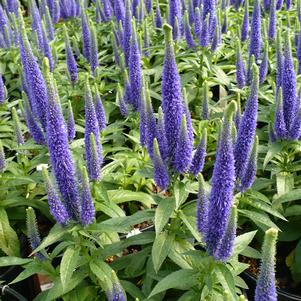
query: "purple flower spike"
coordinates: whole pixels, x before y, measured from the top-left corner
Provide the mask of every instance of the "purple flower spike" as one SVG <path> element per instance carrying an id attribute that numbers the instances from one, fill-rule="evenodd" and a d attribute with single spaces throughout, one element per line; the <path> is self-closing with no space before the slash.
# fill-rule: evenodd
<path id="1" fill-rule="evenodd" d="M 286 9 L 289 10 L 291 9 L 292 5 L 292 0 L 286 0 Z"/>
<path id="2" fill-rule="evenodd" d="M 202 103 L 202 119 L 205 120 L 209 120 L 210 116 L 209 107 L 209 91 L 208 82 L 206 81 L 204 81 L 203 86 L 203 91 L 202 98 L 203 96 Z"/>
<path id="3" fill-rule="evenodd" d="M 32 0 L 29 2 L 31 17 L 32 15 L 32 24 L 31 22 L 33 32 L 36 34 L 38 42 L 39 49 L 42 50 L 43 48 L 43 41 L 42 26 L 41 17 L 38 9 L 34 0 Z"/>
<path id="4" fill-rule="evenodd" d="M 203 19 L 206 19 L 207 15 L 209 17 L 208 20 L 208 27 L 210 41 L 213 38 L 216 30 L 216 24 L 217 26 L 216 19 L 216 1 L 208 0 L 203 0 Z"/>
<path id="5" fill-rule="evenodd" d="M 69 38 L 66 28 L 64 24 L 64 35 L 65 43 L 66 59 L 68 71 L 70 78 L 71 82 L 74 84 L 78 79 L 78 70 L 75 58 L 74 57 L 70 43 Z"/>
<path id="6" fill-rule="evenodd" d="M 110 0 L 102 0 L 102 2 L 104 14 L 107 20 L 110 20 L 111 19 L 113 14 L 113 10 Z"/>
<path id="7" fill-rule="evenodd" d="M 124 100 L 123 92 L 121 87 L 120 84 L 118 84 L 117 89 L 116 102 L 119 106 L 119 109 L 122 116 L 125 117 L 128 115 L 128 111 L 127 106 Z"/>
<path id="8" fill-rule="evenodd" d="M 288 130 L 291 124 L 295 117 L 298 111 L 297 88 L 296 77 L 291 50 L 291 46 L 289 32 L 286 32 L 285 37 L 285 44 L 284 55 L 282 75 L 282 90 L 283 96 L 284 118 L 285 123 Z"/>
<path id="9" fill-rule="evenodd" d="M 236 129 L 239 129 L 241 118 L 241 105 L 240 94 L 238 94 L 237 97 L 237 110 L 235 114 L 234 119 Z"/>
<path id="10" fill-rule="evenodd" d="M 156 27 L 158 28 L 162 28 L 162 22 L 163 24 L 162 19 L 161 12 L 159 2 L 158 0 L 156 2 Z"/>
<path id="11" fill-rule="evenodd" d="M 162 81 L 162 106 L 164 114 L 164 122 L 168 147 L 168 156 L 172 162 L 174 155 L 174 151 L 176 148 L 176 144 L 179 138 L 180 134 L 181 123 L 183 112 L 184 112 L 180 78 L 176 64 L 174 50 L 172 36 L 172 28 L 166 24 L 163 26 L 165 34 L 165 54 L 163 70 Z"/>
<path id="12" fill-rule="evenodd" d="M 217 22 L 215 27 L 215 31 L 212 41 L 211 48 L 212 52 L 215 52 L 217 49 L 221 41 L 221 30 L 219 22 Z"/>
<path id="13" fill-rule="evenodd" d="M 154 178 L 155 182 L 160 189 L 165 191 L 168 187 L 170 182 L 167 168 L 161 157 L 157 139 L 154 139 L 154 154 L 153 158 L 154 170 Z"/>
<path id="14" fill-rule="evenodd" d="M 132 14 L 136 19 L 138 16 L 138 8 L 140 1 L 141 0 L 133 0 L 132 3 Z"/>
<path id="15" fill-rule="evenodd" d="M 48 199 L 48 203 L 50 211 L 51 214 L 58 224 L 65 226 L 69 223 L 70 219 L 70 217 L 64 205 L 61 201 L 59 196 L 48 175 L 47 169 L 45 168 L 44 167 L 42 171 L 46 189 Z"/>
<path id="16" fill-rule="evenodd" d="M 24 144 L 24 138 L 22 133 L 20 121 L 18 115 L 18 114 L 15 107 L 13 107 L 12 110 L 12 116 L 14 124 L 14 128 L 15 132 L 17 145 L 19 146 Z"/>
<path id="17" fill-rule="evenodd" d="M 48 58 L 50 69 L 51 72 L 53 72 L 54 68 L 54 60 L 53 60 L 51 48 L 49 44 L 47 33 L 45 27 L 44 22 L 42 22 L 42 26 L 43 44 L 43 50 L 44 56 Z"/>
<path id="18" fill-rule="evenodd" d="M 277 91 L 278 91 L 282 84 L 282 80 L 283 64 L 283 53 L 282 48 L 281 35 L 280 30 L 277 31 L 276 44 L 276 58 L 277 62 L 276 77 L 276 87 Z M 297 52 L 297 57 L 298 55 L 298 50 Z M 301 54 L 300 57 L 301 59 Z M 281 26 L 280 27 L 281 29 Z"/>
<path id="19" fill-rule="evenodd" d="M 130 65 L 129 64 L 129 60 L 131 47 L 132 27 L 132 17 L 131 8 L 130 6 L 131 2 L 130 0 L 126 0 L 126 12 L 124 26 L 123 43 L 123 47 L 124 55 L 126 66 Z"/>
<path id="20" fill-rule="evenodd" d="M 241 52 L 241 48 L 239 40 L 237 41 L 236 60 L 236 79 L 238 87 L 238 88 L 242 89 L 246 84 L 246 73 L 244 60 L 243 60 Z"/>
<path id="21" fill-rule="evenodd" d="M 260 63 L 259 76 L 259 82 L 261 85 L 265 81 L 268 71 L 268 57 L 269 59 L 268 52 L 268 43 L 267 41 L 265 42 L 264 53 L 263 58 L 261 64 Z"/>
<path id="22" fill-rule="evenodd" d="M 96 84 L 95 85 L 95 91 L 94 100 L 95 110 L 97 118 L 100 131 L 103 131 L 106 127 L 106 120 L 105 109 L 104 109 L 102 101 Z"/>
<path id="23" fill-rule="evenodd" d="M 100 179 L 101 173 L 101 166 L 103 162 L 101 142 L 100 141 L 100 132 L 96 114 L 89 83 L 87 77 L 86 81 L 85 102 L 85 151 L 88 171 L 90 179 L 96 181 Z M 91 138 L 91 134 L 93 134 L 92 140 Z"/>
<path id="24" fill-rule="evenodd" d="M 166 136 L 166 134 L 164 122 L 164 115 L 161 107 L 160 106 L 158 112 L 157 127 L 156 125 L 157 131 L 157 139 L 160 151 L 161 156 L 164 162 L 165 162 L 168 156 L 168 146 Z"/>
<path id="25" fill-rule="evenodd" d="M 26 83 L 28 87 L 27 95 L 30 100 L 32 105 L 33 112 L 39 119 L 41 123 L 44 130 L 46 130 L 47 120 L 47 105 L 48 101 L 47 92 L 45 81 L 30 46 L 25 30 L 22 30 L 22 35 L 20 39 L 20 44 L 21 60 L 23 67 L 23 72 Z"/>
<path id="26" fill-rule="evenodd" d="M 119 283 L 118 284 L 117 282 L 113 284 L 112 290 L 107 292 L 107 301 L 126 301 L 126 298 L 124 293 Z"/>
<path id="27" fill-rule="evenodd" d="M 255 60 L 257 64 L 257 62 L 260 57 L 261 51 L 262 38 L 261 37 L 261 11 L 260 4 L 259 0 L 254 0 L 254 7 L 252 15 L 251 28 L 250 39 L 249 56 L 250 58 L 253 54 L 255 56 Z"/>
<path id="28" fill-rule="evenodd" d="M 250 94 L 242 117 L 241 119 L 234 151 L 235 157 L 235 170 L 237 179 L 242 179 L 246 169 L 247 165 L 248 159 L 250 155 L 254 141 L 255 136 L 257 119 L 258 109 L 258 96 L 259 78 L 257 65 L 253 64 L 252 72 L 253 76 Z"/>
<path id="29" fill-rule="evenodd" d="M 299 109 L 298 113 L 296 115 L 294 120 L 291 125 L 289 132 L 289 138 L 292 140 L 298 140 L 300 138 L 301 134 L 301 109 Z"/>
<path id="30" fill-rule="evenodd" d="M 54 4 L 52 14 L 52 19 L 54 24 L 58 23 L 60 18 L 60 9 L 59 0 L 54 0 Z"/>
<path id="31" fill-rule="evenodd" d="M 45 70 L 45 75 L 48 93 L 47 126 L 47 136 L 49 152 L 53 170 L 59 190 L 64 200 L 67 211 L 70 217 L 76 221 L 80 221 L 80 208 L 79 193 L 77 187 L 74 164 L 68 143 L 68 134 L 64 118 L 61 111 L 56 84 L 51 73 L 50 74 L 47 59 L 44 60 Z"/>
<path id="32" fill-rule="evenodd" d="M 192 124 L 190 111 L 189 108 L 187 95 L 185 87 L 183 90 L 183 104 L 184 112 L 186 119 L 187 130 L 188 138 L 191 142 L 193 145 L 194 137 L 193 128 Z"/>
<path id="33" fill-rule="evenodd" d="M 125 8 L 124 1 L 122 0 L 114 0 L 114 11 L 117 22 L 118 24 L 121 20 L 122 24 L 124 24 L 125 18 Z"/>
<path id="34" fill-rule="evenodd" d="M 91 194 L 88 176 L 85 166 L 82 170 L 81 175 L 81 192 L 82 198 L 81 219 L 81 225 L 86 226 L 93 223 L 95 218 L 95 210 Z"/>
<path id="35" fill-rule="evenodd" d="M 38 229 L 37 223 L 36 216 L 34 209 L 30 207 L 29 206 L 26 210 L 26 218 L 27 234 L 30 244 L 32 250 L 34 250 L 39 246 L 41 242 L 40 235 Z M 38 252 L 34 254 L 36 256 L 38 260 L 42 260 L 46 259 L 44 255 L 40 252 Z"/>
<path id="36" fill-rule="evenodd" d="M 112 39 L 111 39 L 112 41 L 114 57 L 114 61 L 116 65 L 120 67 L 120 60 L 118 46 L 117 38 L 117 34 L 115 34 L 115 30 L 113 35 L 112 33 Z"/>
<path id="37" fill-rule="evenodd" d="M 222 26 L 222 30 L 221 30 L 223 34 L 227 33 L 228 29 L 228 11 L 226 10 L 224 14 L 223 22 Z"/>
<path id="38" fill-rule="evenodd" d="M 6 163 L 5 154 L 1 140 L 0 141 L 0 172 L 3 172 L 6 166 Z"/>
<path id="39" fill-rule="evenodd" d="M 82 36 L 83 50 L 83 54 L 85 58 L 89 61 L 90 61 L 91 45 L 91 34 L 90 30 L 86 13 L 82 7 L 81 21 L 82 29 Z"/>
<path id="40" fill-rule="evenodd" d="M 208 46 L 210 41 L 209 22 L 209 17 L 207 16 L 204 20 L 203 18 L 201 29 L 202 27 L 201 36 L 200 45 L 205 48 L 206 47 Z"/>
<path id="41" fill-rule="evenodd" d="M 187 172 L 191 163 L 192 159 L 193 140 L 189 138 L 187 127 L 186 117 L 187 116 L 183 115 L 181 125 L 180 135 L 179 136 L 176 147 L 176 150 L 173 163 L 173 168 L 176 172 L 181 173 Z"/>
<path id="42" fill-rule="evenodd" d="M 96 31 L 94 26 L 92 25 L 91 24 L 90 29 L 91 44 L 90 51 L 90 64 L 93 76 L 94 75 L 95 75 L 96 68 L 99 66 L 98 57 L 98 45 Z"/>
<path id="43" fill-rule="evenodd" d="M 0 74 L 0 104 L 3 104 L 5 102 L 6 98 L 6 88 L 4 84 L 2 74 Z"/>
<path id="44" fill-rule="evenodd" d="M 229 218 L 228 225 L 225 233 L 223 237 L 217 250 L 214 255 L 215 259 L 225 262 L 232 256 L 236 234 L 237 222 L 237 215 L 238 215 L 237 211 L 237 207 L 234 205 L 232 208 L 231 214 Z"/>
<path id="45" fill-rule="evenodd" d="M 131 90 L 131 103 L 133 107 L 134 110 L 138 110 L 140 108 L 141 104 L 141 100 L 142 80 L 142 72 L 141 59 L 140 50 L 138 44 L 136 29 L 135 22 L 133 18 L 132 23 L 132 35 L 130 52 L 129 67 L 129 75 Z"/>
<path id="46" fill-rule="evenodd" d="M 202 26 L 202 22 L 201 13 L 199 7 L 196 7 L 195 10 L 194 28 L 194 32 L 198 40 L 198 41 L 200 45 L 201 40 Z"/>
<path id="47" fill-rule="evenodd" d="M 243 178 L 242 178 L 240 187 L 239 188 L 240 192 L 243 192 L 249 189 L 252 185 L 254 181 L 256 175 L 257 165 L 257 161 L 258 141 L 258 137 L 257 135 L 253 146 L 253 147 L 248 163 L 246 171 Z"/>
<path id="48" fill-rule="evenodd" d="M 188 7 L 189 23 L 192 27 L 193 25 L 195 16 L 194 15 L 194 9 L 193 0 L 188 0 Z"/>
<path id="49" fill-rule="evenodd" d="M 301 30 L 300 30 L 298 38 L 298 44 L 296 54 L 298 61 L 298 74 L 301 74 Z"/>
<path id="50" fill-rule="evenodd" d="M 276 135 L 278 139 L 286 139 L 288 135 L 286 125 L 284 119 L 284 113 L 282 95 L 282 88 L 280 87 L 277 95 L 276 104 L 274 127 L 275 135 Z"/>
<path id="51" fill-rule="evenodd" d="M 189 48 L 195 48 L 196 45 L 192 35 L 190 25 L 188 19 L 188 14 L 187 11 L 184 17 L 184 29 L 185 37 L 187 44 Z"/>
<path id="52" fill-rule="evenodd" d="M 23 91 L 22 95 L 24 100 L 24 118 L 25 120 L 30 133 L 36 143 L 39 144 L 43 145 L 47 143 L 46 142 L 45 135 L 37 122 L 34 117 L 31 110 L 26 94 Z"/>
<path id="53" fill-rule="evenodd" d="M 269 142 L 272 143 L 276 142 L 277 140 L 277 138 L 274 130 L 272 125 L 271 124 L 270 122 L 269 124 L 268 130 L 269 136 Z"/>
<path id="54" fill-rule="evenodd" d="M 281 9 L 283 4 L 283 0 L 277 0 L 276 9 L 279 10 Z"/>
<path id="55" fill-rule="evenodd" d="M 232 205 L 235 175 L 234 159 L 232 137 L 232 116 L 236 109 L 235 102 L 232 102 L 227 108 L 224 115 L 223 125 L 221 131 L 216 154 L 216 159 L 213 172 L 212 181 L 212 187 L 209 199 L 208 222 L 208 228 L 205 236 L 205 240 L 209 254 L 213 255 L 217 250 L 224 235 L 227 229 L 230 213 Z"/>
<path id="56" fill-rule="evenodd" d="M 68 117 L 67 121 L 68 139 L 69 141 L 73 141 L 76 135 L 75 124 L 73 111 L 72 106 L 70 100 L 68 102 Z"/>
<path id="57" fill-rule="evenodd" d="M 146 146 L 147 144 L 147 132 L 146 134 L 147 126 L 147 122 L 146 103 L 146 95 L 144 87 L 142 90 L 142 98 L 140 110 L 140 124 L 139 128 L 140 132 L 140 142 L 141 146 Z"/>
<path id="58" fill-rule="evenodd" d="M 269 11 L 270 9 L 270 4 L 271 0 L 263 0 L 263 6 L 265 11 Z"/>
<path id="59" fill-rule="evenodd" d="M 53 21 L 52 21 L 48 6 L 46 6 L 45 22 L 46 30 L 47 28 L 48 39 L 52 41 L 54 38 L 54 34 L 55 34 L 53 25 Z"/>
<path id="60" fill-rule="evenodd" d="M 195 152 L 190 168 L 190 173 L 191 173 L 196 177 L 202 170 L 204 166 L 206 154 L 207 140 L 207 131 L 208 130 L 204 129 L 200 142 Z"/>
<path id="61" fill-rule="evenodd" d="M 269 19 L 269 28 L 268 35 L 270 40 L 274 40 L 276 36 L 276 0 L 271 0 L 270 12 Z"/>
<path id="62" fill-rule="evenodd" d="M 278 230 L 271 228 L 265 232 L 264 242 L 262 249 L 262 257 L 261 261 L 260 272 L 257 282 L 254 301 L 277 301 L 277 295 L 275 273 L 275 263 L 276 247 L 276 243 L 278 235 Z"/>
<path id="63" fill-rule="evenodd" d="M 177 39 L 175 27 L 176 18 L 178 20 L 178 24 L 179 28 L 181 28 L 182 20 L 181 8 L 181 4 L 180 0 L 169 0 L 169 23 L 173 30 L 173 38 L 176 39 Z"/>
<path id="64" fill-rule="evenodd" d="M 145 6 L 148 14 L 150 14 L 152 9 L 152 0 L 144 0 L 145 2 Z"/>
<path id="65" fill-rule="evenodd" d="M 156 120 L 153 112 L 153 108 L 149 89 L 150 88 L 146 87 L 146 109 L 145 113 L 146 121 L 146 144 L 149 156 L 153 159 L 153 143 L 155 137 L 156 139 Z"/>
<path id="66" fill-rule="evenodd" d="M 207 229 L 208 215 L 209 203 L 209 199 L 207 194 L 205 190 L 205 182 L 203 177 L 200 173 L 198 177 L 199 187 L 198 193 L 197 208 L 197 228 L 200 233 L 204 236 L 206 235 Z"/>

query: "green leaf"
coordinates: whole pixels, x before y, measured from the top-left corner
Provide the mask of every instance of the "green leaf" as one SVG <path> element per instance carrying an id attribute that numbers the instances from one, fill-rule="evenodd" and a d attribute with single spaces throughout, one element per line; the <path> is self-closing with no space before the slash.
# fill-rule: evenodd
<path id="1" fill-rule="evenodd" d="M 179 238 L 177 238 L 174 242 L 172 247 L 169 253 L 168 257 L 181 268 L 184 269 L 191 269 L 193 265 L 192 263 L 191 256 L 184 254 L 194 249 L 193 245 L 188 242 L 187 240 Z"/>
<path id="2" fill-rule="evenodd" d="M 272 208 L 271 207 L 271 206 L 262 201 L 253 199 L 251 200 L 247 198 L 242 198 L 241 200 L 245 203 L 255 208 L 266 212 L 279 218 L 283 220 L 285 220 L 287 219 L 276 210 Z"/>
<path id="3" fill-rule="evenodd" d="M 268 204 L 271 204 L 271 201 L 263 194 L 255 190 L 250 190 L 249 193 L 250 193 L 250 197 L 253 199 L 258 199 Z"/>
<path id="4" fill-rule="evenodd" d="M 293 216 L 301 216 L 301 205 L 293 205 L 289 207 L 285 210 L 285 215 L 286 217 Z"/>
<path id="5" fill-rule="evenodd" d="M 269 162 L 273 159 L 273 157 L 281 151 L 285 145 L 283 142 L 276 142 L 271 145 L 270 146 L 268 150 L 267 154 L 264 160 L 263 167 L 264 170 L 265 168 Z"/>
<path id="6" fill-rule="evenodd" d="M 144 295 L 139 288 L 134 285 L 134 284 L 129 281 L 121 280 L 120 282 L 122 287 L 123 287 L 125 291 L 129 293 L 133 298 L 138 298 L 140 300 L 144 300 L 146 299 Z"/>
<path id="7" fill-rule="evenodd" d="M 79 249 L 74 246 L 69 246 L 65 251 L 61 261 L 60 268 L 60 277 L 63 289 L 64 292 L 68 286 L 74 271 L 77 265 L 79 257 Z"/>
<path id="8" fill-rule="evenodd" d="M 12 266 L 17 265 L 21 265 L 29 263 L 33 261 L 33 259 L 25 258 L 13 257 L 7 256 L 9 257 L 0 257 L 0 267 Z"/>
<path id="9" fill-rule="evenodd" d="M 232 257 L 234 257 L 242 253 L 240 252 L 244 251 L 256 235 L 257 231 L 253 231 L 237 236 L 235 239 L 234 248 Z"/>
<path id="10" fill-rule="evenodd" d="M 184 203 L 188 196 L 188 192 L 186 192 L 185 185 L 185 184 L 177 180 L 174 186 L 174 194 L 176 206 L 176 209 L 178 209 L 182 203 Z"/>
<path id="11" fill-rule="evenodd" d="M 273 206 L 278 207 L 280 204 L 293 201 L 300 200 L 301 198 L 301 189 L 297 189 L 290 191 L 284 194 L 277 198 L 273 201 Z"/>
<path id="12" fill-rule="evenodd" d="M 0 209 L 0 247 L 4 253 L 10 256 L 19 256 L 20 252 L 20 246 L 18 238 L 16 233 L 12 227 L 10 226 L 7 214 L 5 210 L 4 209 Z"/>
<path id="13" fill-rule="evenodd" d="M 278 224 L 282 231 L 283 232 L 279 232 L 279 235 L 278 240 L 281 241 L 293 241 L 299 239 L 301 236 L 301 230 L 300 232 L 301 226 L 301 220 L 299 219 L 295 220 L 293 219 L 288 222 L 289 223 L 280 221 L 279 220 Z"/>
<path id="14" fill-rule="evenodd" d="M 31 253 L 33 254 L 38 252 L 52 244 L 59 241 L 65 234 L 68 231 L 67 228 L 62 228 L 60 225 L 56 224 L 52 227 L 52 228 L 47 236 L 47 237 L 44 238 L 39 247 L 38 247 Z"/>
<path id="15" fill-rule="evenodd" d="M 183 269 L 174 272 L 170 274 L 157 283 L 157 284 L 152 291 L 148 298 L 149 298 L 161 292 L 165 291 L 169 289 L 174 288 L 182 290 L 187 290 L 192 287 L 198 284 L 198 272 L 195 271 L 191 269 Z"/>
<path id="16" fill-rule="evenodd" d="M 82 271 L 80 272 L 74 273 L 74 274 L 71 280 L 68 285 L 65 289 L 65 291 L 63 291 L 63 289 L 62 284 L 60 279 L 55 280 L 52 288 L 41 293 L 32 301 L 47 301 L 58 300 L 62 295 L 67 293 L 71 291 L 81 283 L 87 276 L 86 271 Z"/>
<path id="17" fill-rule="evenodd" d="M 197 230 L 196 229 L 196 222 L 195 217 L 193 217 L 193 221 L 191 221 L 192 217 L 187 217 L 180 209 L 179 214 L 179 216 L 186 226 L 190 231 L 191 233 L 198 242 L 201 242 L 201 236 Z"/>
<path id="18" fill-rule="evenodd" d="M 102 261 L 98 260 L 97 262 L 93 260 L 90 263 L 90 269 L 93 274 L 101 281 L 104 289 L 106 289 L 106 285 L 108 280 L 112 281 L 111 282 L 111 284 L 113 280 L 112 277 L 113 273 L 113 269 L 106 263 Z"/>
<path id="19" fill-rule="evenodd" d="M 174 234 L 168 233 L 168 231 L 165 231 L 156 236 L 152 249 L 152 258 L 154 266 L 156 273 L 158 272 L 162 264 L 168 255 L 173 243 L 175 237 Z"/>
<path id="20" fill-rule="evenodd" d="M 41 274 L 41 266 L 40 262 L 34 261 L 26 265 L 25 270 L 20 273 L 14 280 L 9 283 L 11 284 L 16 283 L 28 278 L 33 275 L 39 273 Z"/>
<path id="21" fill-rule="evenodd" d="M 276 175 L 276 180 L 277 192 L 278 196 L 281 196 L 293 190 L 294 184 L 294 177 L 292 173 L 288 172 L 281 172 Z"/>
<path id="22" fill-rule="evenodd" d="M 261 253 L 257 250 L 249 246 L 248 245 L 245 249 L 240 252 L 240 254 L 246 257 L 254 258 L 259 259 L 261 258 Z"/>
<path id="23" fill-rule="evenodd" d="M 156 234 L 161 233 L 161 232 L 169 220 L 175 208 L 175 199 L 173 198 L 168 198 L 164 199 L 161 199 L 161 200 L 155 212 L 155 224 Z"/>
<path id="24" fill-rule="evenodd" d="M 263 225 L 267 227 L 265 228 L 274 228 L 280 231 L 281 231 L 276 224 L 272 222 L 270 218 L 265 214 L 247 210 L 239 209 L 238 211 L 243 215 L 247 217 L 252 221 L 257 224 L 258 222 L 259 226 Z"/>
<path id="25" fill-rule="evenodd" d="M 236 293 L 234 277 L 233 276 L 229 269 L 225 266 L 224 265 L 220 264 L 217 269 L 216 272 L 217 277 L 219 280 L 224 289 L 225 290 L 230 292 L 232 296 L 232 300 L 235 300 L 236 298 Z"/>
<path id="26" fill-rule="evenodd" d="M 88 230 L 92 231 L 99 230 L 97 229 L 103 230 L 103 228 L 111 229 L 111 231 L 116 232 L 125 233 L 129 231 L 131 226 L 147 221 L 151 221 L 154 218 L 155 210 L 151 209 L 144 209 L 146 210 L 142 210 L 135 213 L 130 216 L 113 218 L 107 220 L 101 223 L 92 225 L 88 228 Z"/>
<path id="27" fill-rule="evenodd" d="M 176 301 L 191 301 L 200 300 L 200 295 L 196 292 L 191 290 L 186 292 Z"/>
<path id="28" fill-rule="evenodd" d="M 143 192 L 138 192 L 127 190 L 110 190 L 107 192 L 111 201 L 115 202 L 117 204 L 133 201 L 137 201 L 143 204 L 148 208 L 151 208 L 151 206 L 156 204 L 152 197 L 148 194 Z"/>

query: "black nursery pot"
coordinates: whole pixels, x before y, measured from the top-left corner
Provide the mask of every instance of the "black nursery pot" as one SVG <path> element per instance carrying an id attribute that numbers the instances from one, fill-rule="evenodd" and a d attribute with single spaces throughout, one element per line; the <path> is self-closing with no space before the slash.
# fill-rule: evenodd
<path id="1" fill-rule="evenodd" d="M 249 288 L 247 291 L 248 299 L 250 300 L 254 300 L 254 296 L 255 292 L 257 278 L 249 272 L 245 271 L 242 275 L 243 280 L 244 279 L 247 284 Z M 277 289 L 277 296 L 278 294 L 277 300 L 280 301 L 301 301 L 301 296 L 296 295 L 288 293 L 281 289 Z"/>
<path id="2" fill-rule="evenodd" d="M 18 300 L 20 301 L 33 300 L 34 296 L 35 296 L 34 291 L 34 278 L 33 276 L 26 279 L 17 283 L 11 285 L 7 285 L 13 280 L 23 271 L 22 267 L 18 266 L 10 266 L 6 267 L 0 268 L 0 301 L 13 301 Z M 20 239 L 21 249 L 24 253 L 21 257 L 26 257 L 27 254 L 25 254 L 27 249 L 27 239 L 23 235 Z"/>

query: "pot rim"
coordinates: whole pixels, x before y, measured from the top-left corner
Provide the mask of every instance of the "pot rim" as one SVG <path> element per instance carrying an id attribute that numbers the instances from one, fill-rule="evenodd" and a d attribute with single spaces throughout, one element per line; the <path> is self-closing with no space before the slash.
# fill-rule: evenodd
<path id="1" fill-rule="evenodd" d="M 277 288 L 277 292 L 278 296 L 287 297 L 291 299 L 289 300 L 296 301 L 301 301 L 301 296 L 300 296 L 286 292 L 285 290 Z M 249 278 L 255 282 L 257 281 L 257 279 L 253 274 L 248 271 L 244 271 L 243 274 L 247 275 Z"/>

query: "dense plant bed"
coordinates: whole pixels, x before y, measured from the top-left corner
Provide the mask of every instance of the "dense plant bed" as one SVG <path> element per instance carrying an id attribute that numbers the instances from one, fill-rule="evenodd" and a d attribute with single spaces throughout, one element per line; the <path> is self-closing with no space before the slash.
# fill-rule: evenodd
<path id="1" fill-rule="evenodd" d="M 47 0 L 7 0 L 0 4 L 0 257 L 2 294 L 17 292 L 30 300 L 72 300 L 223 301 L 244 300 L 267 301 L 300 299 L 301 269 L 301 143 L 300 75 L 301 69 L 301 2 L 274 0 Z M 48 282 L 48 290 L 35 287 L 26 297 L 22 284 Z M 25 243 L 19 240 L 25 235 Z"/>

